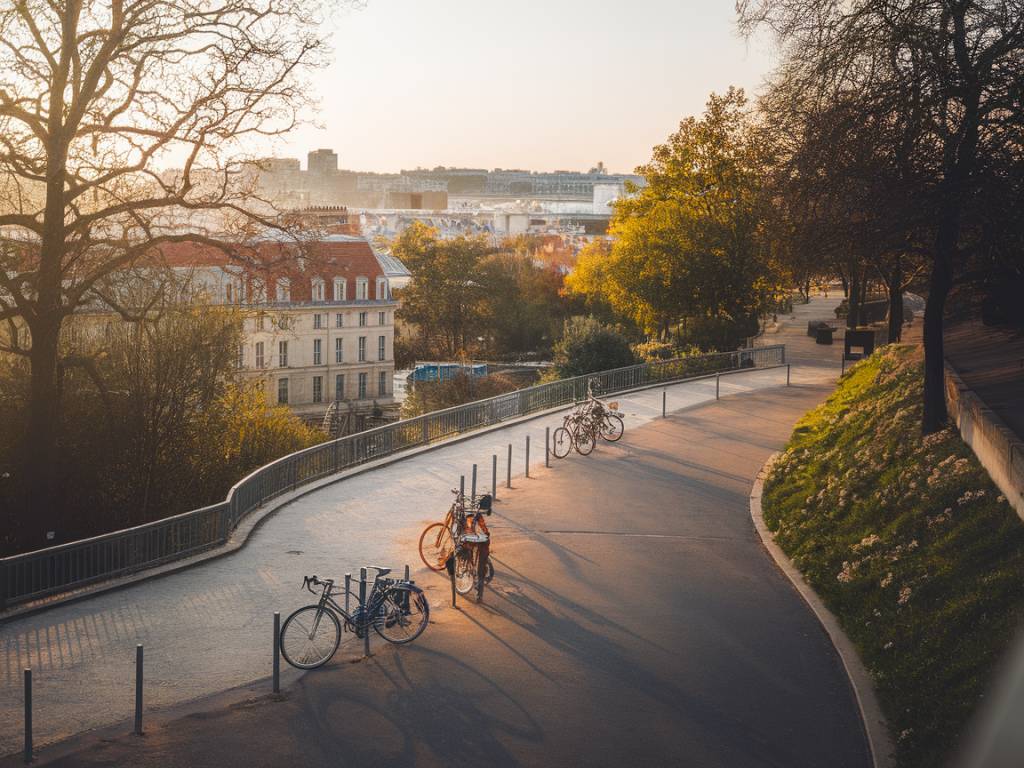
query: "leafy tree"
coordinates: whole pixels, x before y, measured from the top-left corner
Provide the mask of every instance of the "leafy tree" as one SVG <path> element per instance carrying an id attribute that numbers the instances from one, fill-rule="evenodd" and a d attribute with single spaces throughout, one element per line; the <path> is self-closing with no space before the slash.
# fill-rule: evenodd
<path id="1" fill-rule="evenodd" d="M 565 319 L 565 304 L 560 295 L 563 283 L 563 276 L 553 269 L 537 265 L 527 253 L 503 250 L 488 257 L 481 265 L 479 281 L 484 290 L 480 314 L 484 331 L 489 338 L 491 349 L 499 355 L 520 355 L 524 353 L 549 351 Z"/>
<path id="2" fill-rule="evenodd" d="M 637 361 L 627 338 L 613 328 L 602 324 L 594 318 L 586 317 L 574 317 L 566 321 L 561 339 L 554 346 L 554 371 L 558 378 L 564 378 L 631 365 Z"/>
<path id="3" fill-rule="evenodd" d="M 415 382 L 410 388 L 402 405 L 402 418 L 410 418 L 426 413 L 496 396 L 519 388 L 521 386 L 512 378 L 499 374 L 477 377 L 460 372 L 450 379 L 432 382 Z"/>
<path id="4" fill-rule="evenodd" d="M 408 268 L 412 275 L 411 283 L 402 290 L 399 317 L 406 322 L 415 325 L 443 357 L 450 359 L 465 351 L 481 328 L 481 302 L 485 294 L 477 277 L 483 260 L 490 250 L 485 238 L 461 236 L 450 240 L 439 239 L 437 231 L 419 222 L 414 222 L 392 243 L 392 251 Z"/>

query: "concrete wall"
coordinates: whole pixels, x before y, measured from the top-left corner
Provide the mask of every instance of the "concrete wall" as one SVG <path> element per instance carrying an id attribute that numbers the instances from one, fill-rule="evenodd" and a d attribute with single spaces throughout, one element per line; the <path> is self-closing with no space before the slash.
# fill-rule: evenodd
<path id="1" fill-rule="evenodd" d="M 995 483 L 1024 521 L 1024 444 L 980 398 L 966 386 L 953 368 L 947 362 L 945 376 L 946 399 L 951 419 L 955 421 L 964 440 L 972 449 Z"/>

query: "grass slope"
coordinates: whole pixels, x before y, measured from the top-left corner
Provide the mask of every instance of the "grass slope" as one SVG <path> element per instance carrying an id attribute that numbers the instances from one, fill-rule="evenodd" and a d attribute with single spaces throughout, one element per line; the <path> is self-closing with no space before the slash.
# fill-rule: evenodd
<path id="1" fill-rule="evenodd" d="M 766 521 L 780 544 L 841 621 L 873 676 L 896 743 L 898 766 L 937 766 L 948 758 L 989 683 L 994 666 L 1013 635 L 1024 604 L 1024 526 L 954 428 L 924 438 L 920 435 L 922 364 L 918 350 L 905 347 L 886 347 L 848 372 L 831 398 L 800 420 L 785 450 L 767 477 L 763 502 Z"/>

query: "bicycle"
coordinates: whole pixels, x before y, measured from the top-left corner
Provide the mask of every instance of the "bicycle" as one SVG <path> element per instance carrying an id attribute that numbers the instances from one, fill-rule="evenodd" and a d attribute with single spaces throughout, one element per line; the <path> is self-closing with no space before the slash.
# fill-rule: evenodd
<path id="1" fill-rule="evenodd" d="M 489 509 L 481 510 L 482 499 L 491 497 L 485 494 L 478 500 L 471 500 L 468 504 L 465 495 L 457 489 L 451 489 L 456 497 L 449 509 L 443 522 L 434 523 L 426 527 L 420 537 L 419 548 L 421 558 L 429 569 L 439 572 L 445 570 L 450 558 L 455 557 L 454 571 L 457 593 L 466 595 L 476 586 L 479 563 L 479 555 L 476 547 L 464 545 L 474 543 L 466 539 L 470 515 L 490 514 Z M 494 575 L 493 563 L 488 559 L 485 575 L 485 583 L 490 583 Z"/>
<path id="2" fill-rule="evenodd" d="M 596 439 L 583 410 L 578 407 L 577 409 L 563 418 L 563 425 L 556 429 L 552 437 L 552 452 L 556 458 L 565 458 L 573 448 L 581 455 L 589 455 L 595 446 Z"/>
<path id="3" fill-rule="evenodd" d="M 395 644 L 404 644 L 414 641 L 423 631 L 429 622 L 429 604 L 422 590 L 409 581 L 385 578 L 391 569 L 375 566 L 369 567 L 377 572 L 365 606 L 359 604 L 351 614 L 336 602 L 335 582 L 331 579 L 320 580 L 316 575 L 303 577 L 303 588 L 316 596 L 315 586 L 321 588 L 318 602 L 298 609 L 288 616 L 280 631 L 280 651 L 286 661 L 294 667 L 305 670 L 317 668 L 328 662 L 337 651 L 343 639 L 362 639 L 371 628 L 386 641 Z"/>

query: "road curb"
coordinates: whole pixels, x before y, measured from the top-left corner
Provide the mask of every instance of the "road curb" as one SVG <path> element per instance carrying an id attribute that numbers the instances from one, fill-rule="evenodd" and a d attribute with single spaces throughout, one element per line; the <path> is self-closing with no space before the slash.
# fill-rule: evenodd
<path id="1" fill-rule="evenodd" d="M 764 520 L 761 502 L 764 481 L 771 466 L 779 454 L 775 453 L 764 464 L 756 477 L 750 496 L 750 512 L 752 520 L 763 545 L 778 567 L 788 579 L 814 614 L 828 635 L 840 658 L 854 694 L 875 768 L 891 768 L 895 766 L 894 749 L 887 722 L 876 695 L 871 676 L 862 662 L 853 643 L 843 630 L 836 616 L 831 612 L 813 589 L 807 584 L 799 570 L 776 542 Z"/>

